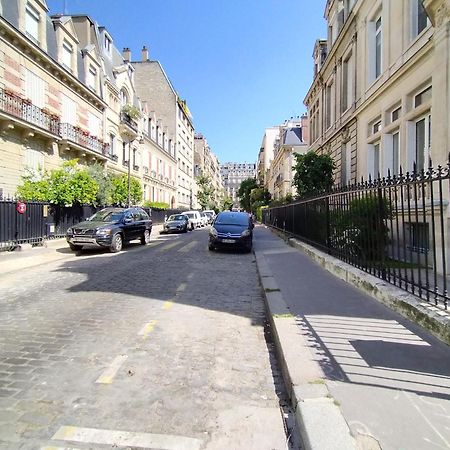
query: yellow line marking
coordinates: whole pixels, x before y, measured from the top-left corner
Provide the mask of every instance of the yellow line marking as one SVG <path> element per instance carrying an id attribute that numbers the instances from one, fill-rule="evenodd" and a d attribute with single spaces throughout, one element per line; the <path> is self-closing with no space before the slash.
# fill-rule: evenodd
<path id="1" fill-rule="evenodd" d="M 168 300 L 170 301 L 166 301 L 163 305 L 163 309 L 167 310 L 171 308 L 173 305 L 173 300 Z"/>
<path id="2" fill-rule="evenodd" d="M 156 320 L 153 320 L 143 326 L 139 332 L 138 335 L 142 336 L 145 338 L 147 337 L 149 333 L 153 330 L 157 322 Z"/>
<path id="3" fill-rule="evenodd" d="M 178 252 L 185 253 L 189 252 L 191 250 L 197 245 L 198 241 L 192 241 L 180 249 L 179 248 Z"/>
<path id="4" fill-rule="evenodd" d="M 114 377 L 117 373 L 121 366 L 125 361 L 128 357 L 127 355 L 120 355 L 115 358 L 111 364 L 100 376 L 95 382 L 95 383 L 106 384 L 111 384 Z"/>
<path id="5" fill-rule="evenodd" d="M 52 439 L 67 440 L 89 444 L 110 445 L 117 447 L 156 448 L 162 450 L 200 450 L 204 442 L 195 438 L 166 434 L 159 434 L 123 431 L 115 430 L 74 427 L 62 427 L 53 435 Z M 75 432 L 69 438 L 65 437 L 64 432 L 65 428 L 75 429 Z"/>
<path id="6" fill-rule="evenodd" d="M 76 431 L 77 431 L 77 427 L 71 426 L 62 426 L 52 438 L 53 439 L 68 440 L 75 435 Z M 55 436 L 58 435 L 58 437 Z"/>

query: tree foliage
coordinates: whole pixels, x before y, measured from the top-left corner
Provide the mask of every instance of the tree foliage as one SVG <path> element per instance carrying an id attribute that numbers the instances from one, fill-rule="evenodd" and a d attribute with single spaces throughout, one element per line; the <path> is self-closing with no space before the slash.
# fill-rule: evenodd
<path id="1" fill-rule="evenodd" d="M 104 166 L 98 163 L 95 163 L 87 168 L 88 173 L 96 182 L 99 187 L 94 204 L 103 206 L 112 204 L 112 195 L 113 191 L 112 176 L 105 171 Z"/>
<path id="2" fill-rule="evenodd" d="M 305 154 L 295 154 L 296 162 L 293 168 L 295 173 L 294 175 L 293 184 L 296 188 L 299 197 L 317 195 L 331 190 L 333 183 L 333 171 L 335 167 L 334 161 L 332 159 L 329 155 L 320 155 L 312 151 Z"/>
<path id="3" fill-rule="evenodd" d="M 124 207 L 128 205 L 128 176 L 126 174 L 118 176 L 116 175 L 112 177 L 112 184 L 113 188 L 111 200 L 113 205 Z M 142 198 L 142 189 L 139 181 L 134 177 L 130 177 L 130 198 L 131 204 L 137 204 L 141 202 Z"/>
<path id="4" fill-rule="evenodd" d="M 226 196 L 225 195 L 222 199 L 221 210 L 225 211 L 230 209 L 233 205 L 233 201 L 230 197 Z"/>
<path id="5" fill-rule="evenodd" d="M 208 177 L 203 175 L 196 178 L 196 182 L 199 189 L 197 193 L 197 200 L 200 205 L 203 209 L 211 209 L 215 206 L 214 203 L 214 188 L 211 183 L 211 179 Z"/>
<path id="6" fill-rule="evenodd" d="M 241 206 L 244 210 L 249 211 L 251 210 L 251 190 L 258 188 L 258 186 L 255 178 L 247 178 L 241 182 L 238 192 L 238 198 L 239 196 Z"/>
<path id="7" fill-rule="evenodd" d="M 29 200 L 47 201 L 54 204 L 70 206 L 75 203 L 84 204 L 94 204 L 99 187 L 95 180 L 89 175 L 86 169 L 81 169 L 77 167 L 77 160 L 75 159 L 63 163 L 62 167 L 44 174 L 41 180 L 34 181 L 29 177 L 24 177 L 22 185 L 18 186 L 17 193 L 18 197 L 24 200 L 31 201 Z"/>

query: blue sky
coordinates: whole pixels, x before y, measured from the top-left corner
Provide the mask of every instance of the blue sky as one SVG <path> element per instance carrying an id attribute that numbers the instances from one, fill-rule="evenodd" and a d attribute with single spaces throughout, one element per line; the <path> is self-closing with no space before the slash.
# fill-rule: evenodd
<path id="1" fill-rule="evenodd" d="M 313 62 L 311 56 L 316 38 L 326 37 L 326 23 L 323 17 L 326 0 L 58 0 L 47 0 L 51 14 L 64 12 L 64 3 L 68 14 L 88 14 L 101 25 L 106 26 L 119 50 L 129 46 L 132 52 L 132 60 L 139 60 L 142 46 L 146 45 L 150 52 L 150 59 L 159 60 L 181 98 L 186 99 L 194 120 L 195 130 L 203 134 L 220 161 L 255 162 L 265 128 L 282 123 L 285 119 L 305 113 L 303 99 L 312 81 Z"/>

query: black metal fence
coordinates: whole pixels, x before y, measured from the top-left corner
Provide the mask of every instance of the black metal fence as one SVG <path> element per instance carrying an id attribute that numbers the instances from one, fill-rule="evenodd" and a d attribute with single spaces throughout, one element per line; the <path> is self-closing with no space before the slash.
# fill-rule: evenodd
<path id="1" fill-rule="evenodd" d="M 448 308 L 447 254 L 449 245 L 448 232 L 450 164 L 432 169 L 431 164 L 427 170 L 416 170 L 373 180 L 364 181 L 336 189 L 325 195 L 296 201 L 290 204 L 263 210 L 263 223 L 309 243 L 344 261 L 428 301 Z"/>
<path id="2" fill-rule="evenodd" d="M 13 249 L 22 244 L 26 243 L 38 245 L 47 239 L 51 239 L 64 237 L 68 228 L 91 216 L 102 207 L 87 206 L 77 205 L 69 207 L 64 207 L 41 202 L 24 202 L 25 208 L 21 209 L 21 205 L 18 201 L 10 199 L 11 200 L 0 200 L 0 251 L 5 251 Z M 158 224 L 163 222 L 165 217 L 179 212 L 179 210 L 171 210 L 161 211 L 144 208 L 150 215 L 154 224 Z"/>

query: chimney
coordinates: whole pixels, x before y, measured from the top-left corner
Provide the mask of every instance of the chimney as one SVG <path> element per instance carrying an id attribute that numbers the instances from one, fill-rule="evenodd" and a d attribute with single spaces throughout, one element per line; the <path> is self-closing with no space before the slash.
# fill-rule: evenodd
<path id="1" fill-rule="evenodd" d="M 147 47 L 144 45 L 141 51 L 141 58 L 142 62 L 149 61 L 149 53 Z"/>
<path id="2" fill-rule="evenodd" d="M 131 52 L 129 48 L 128 47 L 123 49 L 123 58 L 126 62 L 130 62 L 131 60 Z"/>

